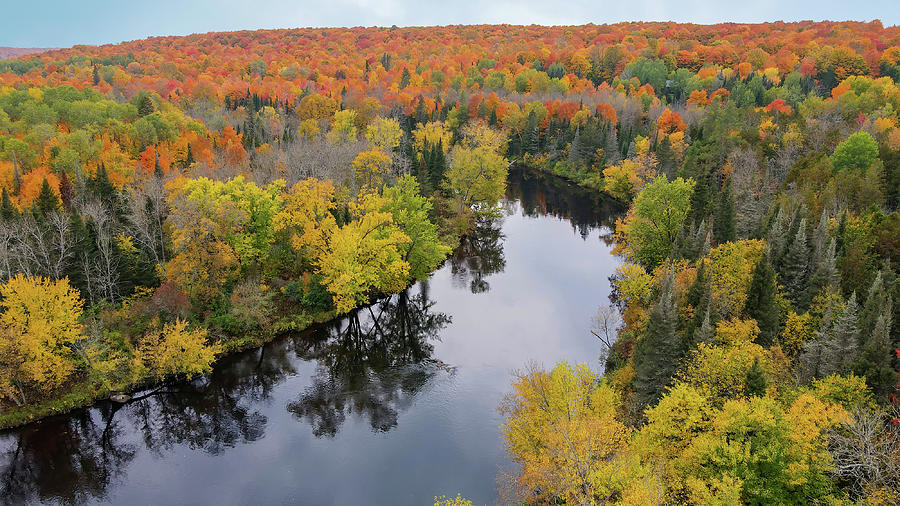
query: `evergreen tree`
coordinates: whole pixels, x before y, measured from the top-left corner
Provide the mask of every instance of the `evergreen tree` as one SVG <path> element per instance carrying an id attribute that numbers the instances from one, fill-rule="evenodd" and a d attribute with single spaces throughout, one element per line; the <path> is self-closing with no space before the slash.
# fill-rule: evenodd
<path id="1" fill-rule="evenodd" d="M 868 338 L 862 351 L 853 368 L 855 374 L 865 377 L 867 384 L 878 398 L 885 400 L 896 389 L 897 381 L 897 374 L 891 366 L 892 356 L 895 352 L 890 339 L 891 321 L 889 314 L 882 314 L 877 319 L 872 333 Z"/>
<path id="2" fill-rule="evenodd" d="M 190 143 L 188 143 L 185 160 L 185 168 L 191 167 L 195 162 Z M 285 132 L 289 131 L 291 129 L 285 129 Z"/>
<path id="3" fill-rule="evenodd" d="M 717 204 L 713 230 L 715 239 L 717 244 L 733 241 L 736 239 L 736 225 L 735 206 L 730 183 L 725 183 L 719 195 Z"/>
<path id="4" fill-rule="evenodd" d="M 712 324 L 710 316 L 710 309 L 707 307 L 701 325 L 695 330 L 693 339 L 696 344 L 704 343 L 708 344 L 714 342 L 715 333 L 715 329 Z"/>
<path id="5" fill-rule="evenodd" d="M 782 260 L 782 266 L 780 278 L 784 280 L 784 285 L 792 301 L 797 303 L 803 299 L 804 293 L 807 286 L 809 259 L 809 252 L 805 227 L 806 220 L 801 218 L 795 234 Z"/>
<path id="6" fill-rule="evenodd" d="M 745 383 L 746 387 L 745 394 L 749 397 L 761 397 L 765 395 L 767 388 L 767 381 L 765 377 L 764 372 L 759 362 L 759 358 L 755 358 L 753 363 L 750 369 L 747 370 Z"/>
<path id="7" fill-rule="evenodd" d="M 889 314 L 889 308 L 891 304 L 891 298 L 885 286 L 883 272 L 879 271 L 876 276 L 871 285 L 861 315 L 860 327 L 863 335 L 871 335 L 874 331 L 875 326 L 879 317 L 884 314 Z"/>
<path id="8" fill-rule="evenodd" d="M 35 200 L 34 207 L 44 216 L 51 212 L 58 210 L 60 207 L 60 200 L 50 187 L 48 180 L 44 177 L 40 192 Z"/>
<path id="9" fill-rule="evenodd" d="M 399 85 L 400 90 L 404 89 L 409 85 L 411 76 L 408 68 L 404 68 L 401 77 Z"/>
<path id="10" fill-rule="evenodd" d="M 678 314 L 674 295 L 673 276 L 670 271 L 662 285 L 659 300 L 651 311 L 644 334 L 634 348 L 634 391 L 636 406 L 642 413 L 644 408 L 654 405 L 671 383 L 673 376 L 685 351 L 681 337 L 677 333 Z"/>
<path id="11" fill-rule="evenodd" d="M 768 250 L 759 261 L 754 270 L 744 310 L 748 317 L 755 319 L 759 327 L 760 331 L 757 341 L 759 344 L 767 347 L 773 344 L 779 330 L 779 316 L 775 298 L 776 294 L 775 272 L 771 264 L 770 255 Z"/>
<path id="12" fill-rule="evenodd" d="M 11 201 L 8 193 L 5 187 L 2 190 L 2 200 L 0 200 L 0 217 L 2 220 L 7 222 L 12 220 L 19 215 L 18 211 Z"/>
<path id="13" fill-rule="evenodd" d="M 155 110 L 155 105 L 152 100 L 147 93 L 142 93 L 138 99 L 137 104 L 138 112 L 139 116 L 143 117 L 153 113 Z"/>
<path id="14" fill-rule="evenodd" d="M 784 213 L 780 205 L 769 222 L 766 238 L 772 258 L 771 259 L 774 265 L 780 261 L 781 255 L 784 250 L 787 243 L 787 233 Z"/>
<path id="15" fill-rule="evenodd" d="M 854 292 L 848 301 L 843 311 L 831 329 L 825 344 L 824 370 L 822 371 L 825 375 L 833 373 L 842 374 L 849 372 L 858 352 L 859 323 L 857 298 Z"/>
<path id="16" fill-rule="evenodd" d="M 101 162 L 96 171 L 94 177 L 89 180 L 88 185 L 90 191 L 105 204 L 107 204 L 112 209 L 117 209 L 118 205 L 117 199 L 118 195 L 116 189 L 109 179 L 105 164 Z"/>

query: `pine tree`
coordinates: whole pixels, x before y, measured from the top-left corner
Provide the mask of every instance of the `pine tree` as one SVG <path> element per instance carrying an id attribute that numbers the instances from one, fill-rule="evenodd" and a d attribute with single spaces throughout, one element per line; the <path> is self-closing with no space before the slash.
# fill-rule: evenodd
<path id="1" fill-rule="evenodd" d="M 0 217 L 3 221 L 8 222 L 14 219 L 19 215 L 18 211 L 12 203 L 10 199 L 6 188 L 4 187 L 2 190 L 2 200 L 0 200 Z"/>
<path id="2" fill-rule="evenodd" d="M 876 320 L 873 332 L 867 339 L 863 350 L 853 368 L 855 374 L 865 377 L 867 384 L 878 398 L 884 400 L 895 390 L 897 383 L 897 374 L 891 366 L 892 356 L 895 352 L 890 339 L 891 321 L 889 311 L 881 315 Z"/>
<path id="3" fill-rule="evenodd" d="M 768 231 L 766 235 L 766 240 L 769 246 L 772 261 L 775 265 L 779 260 L 787 242 L 787 233 L 784 213 L 780 205 L 772 218 L 769 222 Z"/>
<path id="4" fill-rule="evenodd" d="M 800 302 L 803 298 L 807 285 L 809 261 L 809 252 L 805 227 L 806 220 L 801 218 L 795 235 L 782 259 L 781 279 L 783 279 L 785 287 L 792 301 L 796 303 Z"/>
<path id="5" fill-rule="evenodd" d="M 37 198 L 36 197 L 34 207 L 39 211 L 41 215 L 45 216 L 50 213 L 59 209 L 60 205 L 59 199 L 52 189 L 47 179 L 44 177 L 40 192 Z"/>
<path id="6" fill-rule="evenodd" d="M 855 360 L 858 352 L 859 323 L 857 298 L 854 292 L 848 301 L 843 311 L 831 329 L 825 342 L 824 368 L 823 373 L 827 375 L 833 373 L 846 374 Z"/>
<path id="7" fill-rule="evenodd" d="M 185 168 L 190 168 L 195 162 L 195 160 L 192 151 L 191 145 L 192 144 L 188 143 L 185 160 Z M 285 129 L 285 133 L 291 130 L 289 129 Z"/>
<path id="8" fill-rule="evenodd" d="M 619 151 L 617 130 L 616 125 L 609 123 L 605 141 L 604 151 L 608 164 L 617 164 L 621 159 L 621 155 Z"/>
<path id="9" fill-rule="evenodd" d="M 670 384 L 672 378 L 685 351 L 681 337 L 677 333 L 678 316 L 674 292 L 673 276 L 670 271 L 663 283 L 659 300 L 651 311 L 644 335 L 638 341 L 634 350 L 634 390 L 636 406 L 640 411 L 656 403 Z"/>
<path id="10" fill-rule="evenodd" d="M 714 342 L 715 333 L 715 329 L 712 324 L 710 316 L 710 310 L 708 307 L 706 310 L 701 324 L 694 333 L 694 340 L 695 344 L 706 343 L 708 344 Z"/>
<path id="11" fill-rule="evenodd" d="M 111 209 L 117 209 L 117 192 L 114 186 L 109 179 L 105 164 L 101 162 L 97 169 L 94 177 L 89 182 L 88 186 L 92 193 L 104 203 L 110 206 Z"/>
<path id="12" fill-rule="evenodd" d="M 884 314 L 889 314 L 888 309 L 891 304 L 890 296 L 885 286 L 883 272 L 879 270 L 871 285 L 861 315 L 860 327 L 863 335 L 871 335 L 874 331 L 875 326 L 879 317 Z"/>
<path id="13" fill-rule="evenodd" d="M 760 330 L 757 340 L 759 344 L 767 347 L 773 344 L 779 330 L 779 315 L 775 300 L 776 294 L 775 273 L 772 267 L 768 250 L 759 261 L 754 270 L 744 310 L 747 316 L 756 320 Z"/>
<path id="14" fill-rule="evenodd" d="M 411 77 L 408 68 L 404 68 L 401 75 L 401 79 L 399 85 L 400 90 L 404 89 L 409 85 Z"/>
<path id="15" fill-rule="evenodd" d="M 736 223 L 735 206 L 730 183 L 726 183 L 719 195 L 716 209 L 716 213 L 713 225 L 714 237 L 717 244 L 733 241 L 736 239 Z"/>
<path id="16" fill-rule="evenodd" d="M 764 372 L 757 357 L 748 371 L 747 369 L 745 383 L 746 387 L 745 394 L 749 397 L 761 397 L 765 395 L 767 388 L 767 381 L 765 377 Z"/>

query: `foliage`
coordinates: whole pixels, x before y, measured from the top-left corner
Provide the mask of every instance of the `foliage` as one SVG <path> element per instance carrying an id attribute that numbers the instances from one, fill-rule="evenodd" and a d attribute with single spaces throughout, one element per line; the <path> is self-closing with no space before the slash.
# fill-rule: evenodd
<path id="1" fill-rule="evenodd" d="M 678 178 L 670 182 L 663 176 L 658 176 L 637 195 L 632 209 L 624 221 L 617 223 L 616 233 L 627 246 L 629 256 L 649 269 L 654 268 L 669 256 L 682 223 L 688 214 L 694 184 L 693 180 Z"/>
<path id="2" fill-rule="evenodd" d="M 83 303 L 77 291 L 70 286 L 67 280 L 54 281 L 44 278 L 29 278 L 19 274 L 0 286 L 2 315 L 0 313 L 0 381 L 0 394 L 23 403 L 27 402 L 22 396 L 22 385 L 32 385 L 42 390 L 51 390 L 63 384 L 75 372 L 75 358 L 70 347 L 83 338 L 81 321 Z M 17 385 L 18 392 L 14 391 L 13 384 Z"/>

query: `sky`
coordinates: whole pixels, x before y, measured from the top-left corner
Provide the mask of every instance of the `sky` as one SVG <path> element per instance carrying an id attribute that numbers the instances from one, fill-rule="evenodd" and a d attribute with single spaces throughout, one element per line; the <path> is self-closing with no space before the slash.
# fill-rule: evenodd
<path id="1" fill-rule="evenodd" d="M 614 0 L 488 0 L 317 0 L 5 0 L 0 17 L 0 46 L 25 47 L 67 47 L 77 44 L 105 44 L 156 36 L 253 29 L 356 26 L 410 26 L 493 23 L 563 25 L 628 21 L 672 21 L 701 23 L 818 20 L 881 20 L 885 26 L 900 25 L 900 7 L 897 0 Z"/>

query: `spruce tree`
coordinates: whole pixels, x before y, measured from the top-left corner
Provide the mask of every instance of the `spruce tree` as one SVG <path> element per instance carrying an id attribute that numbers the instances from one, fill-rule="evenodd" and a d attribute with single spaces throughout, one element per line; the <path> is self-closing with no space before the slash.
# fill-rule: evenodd
<path id="1" fill-rule="evenodd" d="M 795 234 L 784 255 L 782 261 L 781 278 L 784 282 L 784 285 L 792 301 L 797 303 L 803 299 L 804 293 L 807 286 L 809 259 L 809 252 L 805 227 L 805 219 L 801 218 Z"/>
<path id="2" fill-rule="evenodd" d="M 715 333 L 715 329 L 712 324 L 710 316 L 710 311 L 708 307 L 706 310 L 701 324 L 694 333 L 693 339 L 696 344 L 704 343 L 708 344 L 714 342 Z"/>
<path id="3" fill-rule="evenodd" d="M 17 158 L 15 151 L 12 152 L 13 164 L 13 191 L 15 195 L 19 195 L 21 189 L 22 183 L 22 179 Z"/>
<path id="4" fill-rule="evenodd" d="M 735 206 L 730 183 L 726 183 L 719 195 L 717 204 L 715 217 L 713 225 L 714 236 L 717 244 L 733 241 L 736 239 L 736 225 Z"/>
<path id="5" fill-rule="evenodd" d="M 771 346 L 774 342 L 779 330 L 779 317 L 775 299 L 776 295 L 775 273 L 772 267 L 768 250 L 757 264 L 754 270 L 744 310 L 747 316 L 756 320 L 760 330 L 757 342 L 766 347 Z"/>
<path id="6" fill-rule="evenodd" d="M 879 399 L 884 400 L 897 388 L 897 374 L 891 366 L 892 358 L 895 352 L 890 339 L 891 321 L 889 314 L 882 314 L 877 319 L 872 333 L 867 339 L 863 349 L 853 368 L 855 374 L 865 377 L 867 384 Z"/>
<path id="7" fill-rule="evenodd" d="M 824 363 L 826 352 L 826 346 L 833 323 L 832 315 L 833 309 L 830 299 L 824 313 L 819 329 L 815 334 L 815 338 L 809 341 L 805 344 L 798 361 L 798 371 L 802 380 L 808 382 L 814 379 L 820 378 L 824 375 L 823 372 L 827 367 Z"/>
<path id="8" fill-rule="evenodd" d="M 191 145 L 192 144 L 188 143 L 185 160 L 185 168 L 191 167 L 195 162 L 195 160 L 192 151 Z M 291 129 L 285 129 L 286 132 Z"/>
<path id="9" fill-rule="evenodd" d="M 760 366 L 759 359 L 755 357 L 753 364 L 746 372 L 745 385 L 746 388 L 745 393 L 748 397 L 761 397 L 765 395 L 768 385 L 762 367 Z"/>
<path id="10" fill-rule="evenodd" d="M 44 216 L 51 212 L 58 210 L 60 207 L 60 200 L 50 187 L 48 180 L 44 177 L 40 192 L 35 200 L 34 207 Z"/>
<path id="11" fill-rule="evenodd" d="M 0 217 L 4 221 L 8 222 L 14 219 L 19 215 L 18 211 L 12 203 L 10 199 L 6 188 L 4 187 L 2 190 L 2 200 L 0 200 Z"/>
<path id="12" fill-rule="evenodd" d="M 638 341 L 634 350 L 634 391 L 636 406 L 640 412 L 656 403 L 670 384 L 685 350 L 682 340 L 677 331 L 678 319 L 674 290 L 673 276 L 670 271 L 662 285 L 659 300 L 651 311 L 644 334 Z"/>
<path id="13" fill-rule="evenodd" d="M 854 292 L 848 301 L 842 313 L 836 320 L 828 335 L 825 345 L 824 370 L 822 371 L 825 375 L 834 373 L 844 374 L 850 371 L 851 366 L 855 360 L 858 352 L 859 323 L 857 298 Z"/>

